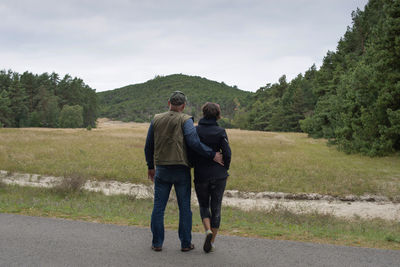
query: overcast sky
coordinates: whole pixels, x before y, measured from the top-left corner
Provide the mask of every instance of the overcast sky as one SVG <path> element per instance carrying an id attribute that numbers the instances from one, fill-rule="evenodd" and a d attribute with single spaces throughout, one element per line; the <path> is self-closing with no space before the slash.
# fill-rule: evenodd
<path id="1" fill-rule="evenodd" d="M 56 1 L 52 0 L 0 0 L 0 69 L 10 69 L 21 73 L 27 70 L 34 73 L 55 72 L 63 76 L 68 73 L 83 79 L 85 83 L 98 91 L 110 90 L 131 84 L 144 82 L 157 76 L 178 73 L 200 76 L 230 85 L 236 85 L 243 90 L 254 91 L 268 83 L 275 83 L 284 73 L 290 79 L 305 71 L 314 63 L 319 67 L 328 50 L 335 50 L 338 41 L 351 23 L 351 12 L 358 7 L 363 10 L 367 0 L 262 0 L 258 1 L 246 0 L 181 0 L 152 1 L 120 0 L 107 1 L 73 0 Z"/>

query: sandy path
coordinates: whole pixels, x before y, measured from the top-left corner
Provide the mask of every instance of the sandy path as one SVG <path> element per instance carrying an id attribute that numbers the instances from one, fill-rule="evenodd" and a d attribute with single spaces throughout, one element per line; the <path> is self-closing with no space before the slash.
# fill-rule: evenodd
<path id="1" fill-rule="evenodd" d="M 253 209 L 266 210 L 281 208 L 286 209 L 295 213 L 307 213 L 314 212 L 331 214 L 338 217 L 351 218 L 354 216 L 367 219 L 379 218 L 387 220 L 393 220 L 400 221 L 400 203 L 395 203 L 388 201 L 386 197 L 372 196 L 365 196 L 361 197 L 349 196 L 341 199 L 337 199 L 330 196 L 324 196 L 317 194 L 290 194 L 271 192 L 251 193 L 241 192 L 233 190 L 226 190 L 222 204 L 226 206 L 237 207 L 244 210 L 249 210 Z M 87 181 L 82 188 L 89 191 L 102 192 L 106 195 L 128 194 L 137 198 L 153 198 L 153 187 L 140 184 L 123 183 L 116 181 Z M 41 187 L 52 187 L 58 184 L 62 181 L 63 177 L 58 177 L 29 174 L 9 173 L 5 171 L 0 171 L 0 180 L 7 184 L 12 184 L 24 186 Z M 192 203 L 197 205 L 197 201 L 193 192 L 192 197 Z M 172 198 L 175 195 L 171 194 Z M 304 200 L 297 200 L 299 198 Z"/>

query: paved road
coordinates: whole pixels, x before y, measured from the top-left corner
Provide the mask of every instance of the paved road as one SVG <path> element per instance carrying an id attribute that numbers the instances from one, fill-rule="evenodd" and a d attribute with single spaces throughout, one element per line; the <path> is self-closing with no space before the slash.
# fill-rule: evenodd
<path id="1" fill-rule="evenodd" d="M 225 236 L 219 236 L 217 252 L 208 254 L 203 253 L 201 247 L 203 239 L 203 234 L 193 234 L 193 243 L 198 247 L 193 251 L 183 254 L 179 249 L 179 243 L 176 231 L 167 231 L 163 252 L 153 252 L 150 248 L 151 233 L 149 229 L 136 227 L 109 225 L 59 219 L 45 218 L 6 214 L 0 214 L 0 266 L 204 266 L 208 265 L 215 266 L 375 266 L 400 266 L 400 251 L 381 250 L 285 241 L 281 241 Z"/>

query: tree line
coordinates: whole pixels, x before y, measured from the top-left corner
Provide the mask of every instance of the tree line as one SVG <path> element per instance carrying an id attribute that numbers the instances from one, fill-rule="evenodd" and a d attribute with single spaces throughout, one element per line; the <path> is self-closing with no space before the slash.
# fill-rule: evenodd
<path id="1" fill-rule="evenodd" d="M 20 74 L 11 70 L 0 70 L 0 127 L 61 127 L 65 128 L 96 127 L 97 112 L 98 106 L 96 92 L 78 78 L 73 78 L 69 75 L 65 75 L 61 80 L 57 73 L 44 73 L 40 75 L 27 72 Z"/>
<path id="2" fill-rule="evenodd" d="M 338 43 L 336 51 L 327 53 L 319 70 L 313 65 L 304 75 L 300 74 L 289 83 L 283 75 L 276 84 L 268 84 L 257 91 L 252 97 L 249 105 L 238 111 L 232 121 L 233 125 L 240 128 L 271 131 L 303 131 L 316 138 L 326 138 L 340 149 L 348 153 L 360 153 L 372 156 L 383 155 L 400 150 L 400 1 L 386 0 L 370 0 L 363 11 L 358 9 L 352 13 L 352 24 Z"/>

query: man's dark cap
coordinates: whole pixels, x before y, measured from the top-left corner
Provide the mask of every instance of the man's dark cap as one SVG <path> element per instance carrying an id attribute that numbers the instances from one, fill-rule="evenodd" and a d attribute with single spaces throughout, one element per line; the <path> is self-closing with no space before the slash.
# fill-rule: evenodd
<path id="1" fill-rule="evenodd" d="M 175 106 L 179 106 L 185 103 L 186 103 L 187 99 L 183 92 L 179 91 L 176 91 L 172 93 L 169 99 L 170 103 Z"/>

